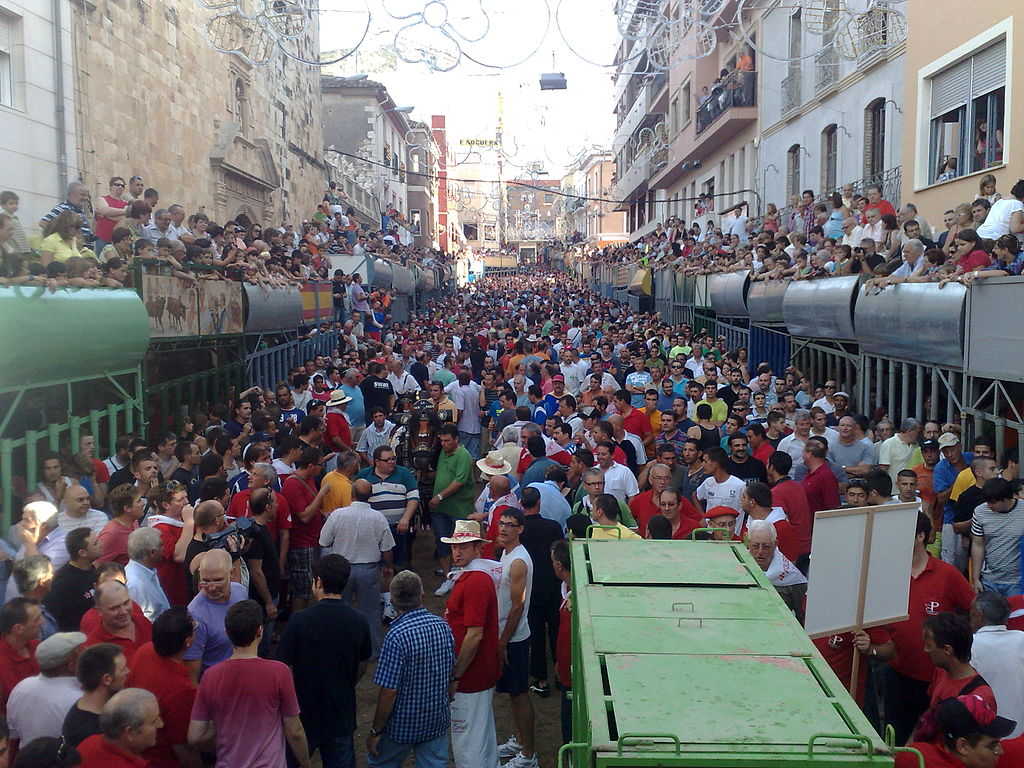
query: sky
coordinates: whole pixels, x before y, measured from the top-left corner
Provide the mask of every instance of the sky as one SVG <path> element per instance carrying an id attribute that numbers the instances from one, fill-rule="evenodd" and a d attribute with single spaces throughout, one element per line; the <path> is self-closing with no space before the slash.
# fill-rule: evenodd
<path id="1" fill-rule="evenodd" d="M 599 65 L 612 63 L 618 38 L 610 0 L 348 0 L 320 0 L 321 51 L 349 50 L 358 40 L 370 17 L 370 33 L 354 55 L 325 71 L 331 74 L 365 73 L 386 85 L 396 104 L 415 108 L 410 117 L 429 124 L 432 114 L 445 114 L 450 138 L 494 138 L 498 120 L 500 90 L 502 94 L 507 177 L 517 175 L 515 166 L 539 161 L 550 179 L 559 179 L 572 159 L 585 149 L 610 147 L 614 126 L 611 97 L 613 68 Z M 423 63 L 405 63 L 395 52 L 400 50 L 406 58 L 416 58 L 424 43 L 431 50 L 459 51 L 438 29 L 422 22 L 396 37 L 398 32 L 424 18 L 436 21 L 445 17 L 464 55 L 452 71 L 438 72 Z M 564 71 L 568 84 L 567 90 L 540 91 L 540 74 Z M 490 68 L 473 62 L 465 55 L 476 59 Z"/>

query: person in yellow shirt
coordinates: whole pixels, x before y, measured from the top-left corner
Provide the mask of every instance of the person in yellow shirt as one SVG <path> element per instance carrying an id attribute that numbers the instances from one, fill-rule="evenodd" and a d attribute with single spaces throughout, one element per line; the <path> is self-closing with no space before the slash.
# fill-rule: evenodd
<path id="1" fill-rule="evenodd" d="M 592 517 L 594 524 L 605 527 L 592 530 L 590 536 L 595 539 L 641 539 L 642 537 L 618 521 L 620 512 L 619 503 L 616 497 L 610 494 L 600 494 L 596 499 L 592 508 Z"/>
<path id="2" fill-rule="evenodd" d="M 697 403 L 710 405 L 712 412 L 711 421 L 720 426 L 725 422 L 728 414 L 728 406 L 724 399 L 717 397 L 718 387 L 717 382 L 713 380 L 708 380 L 704 385 L 705 398 Z"/>
<path id="3" fill-rule="evenodd" d="M 76 239 L 80 233 L 82 221 L 81 216 L 69 210 L 65 210 L 53 219 L 48 222 L 43 232 L 44 237 L 39 246 L 40 254 L 40 261 L 44 267 L 54 261 L 65 262 L 73 256 L 81 256 L 77 246 Z"/>
<path id="4" fill-rule="evenodd" d="M 321 512 L 326 519 L 336 509 L 350 506 L 352 502 L 352 482 L 360 468 L 360 459 L 354 451 L 346 451 L 338 454 L 336 468 L 324 476 L 322 485 L 329 487 L 322 500 Z"/>

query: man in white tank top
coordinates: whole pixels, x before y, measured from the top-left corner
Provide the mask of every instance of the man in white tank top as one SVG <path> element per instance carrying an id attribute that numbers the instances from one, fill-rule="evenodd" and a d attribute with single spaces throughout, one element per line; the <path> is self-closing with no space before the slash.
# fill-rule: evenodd
<path id="1" fill-rule="evenodd" d="M 502 573 L 498 594 L 499 652 L 503 661 L 502 675 L 496 686 L 497 692 L 510 694 L 516 734 L 499 747 L 499 758 L 512 758 L 504 768 L 538 768 L 534 739 L 534 715 L 529 695 L 529 664 L 530 630 L 527 618 L 530 606 L 533 580 L 533 562 L 527 550 L 519 541 L 524 527 L 524 517 L 521 510 L 509 507 L 500 510 L 498 544 L 504 552 L 501 557 Z"/>

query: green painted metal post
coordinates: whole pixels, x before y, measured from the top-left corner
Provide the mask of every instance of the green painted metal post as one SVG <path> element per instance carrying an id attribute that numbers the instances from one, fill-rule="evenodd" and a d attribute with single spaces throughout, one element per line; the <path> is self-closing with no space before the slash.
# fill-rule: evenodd
<path id="1" fill-rule="evenodd" d="M 0 441 L 0 486 L 2 486 L 2 507 L 6 512 L 0 519 L 0 535 L 5 535 L 12 521 L 13 515 L 13 482 L 14 478 L 13 465 L 13 440 L 5 438 Z"/>
<path id="2" fill-rule="evenodd" d="M 116 453 L 116 443 L 118 435 L 117 422 L 117 406 L 114 404 L 108 404 L 106 411 L 106 416 L 109 427 L 107 438 L 107 454 L 113 457 Z M 97 451 L 99 452 L 101 444 L 97 437 Z M 130 406 L 128 409 L 130 413 Z"/>

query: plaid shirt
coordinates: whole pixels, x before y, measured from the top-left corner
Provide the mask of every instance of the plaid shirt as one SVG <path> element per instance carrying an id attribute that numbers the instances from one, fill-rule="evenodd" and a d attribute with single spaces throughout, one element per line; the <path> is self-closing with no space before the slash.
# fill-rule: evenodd
<path id="1" fill-rule="evenodd" d="M 444 620 L 421 608 L 401 615 L 392 624 L 384 640 L 373 681 L 379 686 L 398 691 L 392 713 L 385 727 L 385 732 L 390 739 L 400 744 L 418 744 L 436 738 L 448 731 L 450 720 L 448 689 L 455 660 L 454 641 L 450 628 Z"/>

